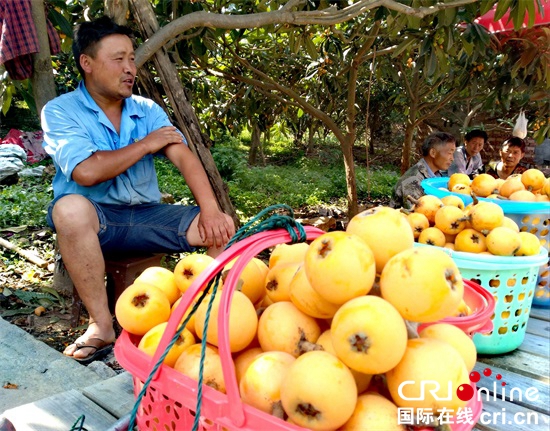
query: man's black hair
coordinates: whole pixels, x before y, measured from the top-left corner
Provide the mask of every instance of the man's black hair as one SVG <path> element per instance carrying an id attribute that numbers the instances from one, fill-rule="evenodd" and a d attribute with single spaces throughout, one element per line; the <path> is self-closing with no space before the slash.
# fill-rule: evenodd
<path id="1" fill-rule="evenodd" d="M 519 147 L 522 153 L 525 153 L 526 144 L 524 140 L 521 138 L 513 136 L 514 137 L 510 137 L 503 142 L 501 146 L 501 150 L 502 149 L 506 146 L 517 147 Z"/>
<path id="2" fill-rule="evenodd" d="M 479 137 L 483 139 L 485 144 L 488 140 L 488 134 L 483 130 L 477 129 L 476 129 L 469 131 L 465 136 L 465 141 L 470 141 L 471 139 Z"/>
<path id="3" fill-rule="evenodd" d="M 116 24 L 109 16 L 103 16 L 93 21 L 80 23 L 75 27 L 74 32 L 72 48 L 74 58 L 78 69 L 82 77 L 84 77 L 84 72 L 80 64 L 80 57 L 83 53 L 93 58 L 96 53 L 97 44 L 105 37 L 110 35 L 117 34 L 125 35 L 133 39 L 133 31 L 128 27 Z"/>
<path id="4" fill-rule="evenodd" d="M 452 135 L 448 133 L 442 132 L 437 132 L 428 136 L 425 140 L 422 145 L 422 156 L 428 156 L 431 149 L 449 143 L 456 143 L 456 138 Z"/>

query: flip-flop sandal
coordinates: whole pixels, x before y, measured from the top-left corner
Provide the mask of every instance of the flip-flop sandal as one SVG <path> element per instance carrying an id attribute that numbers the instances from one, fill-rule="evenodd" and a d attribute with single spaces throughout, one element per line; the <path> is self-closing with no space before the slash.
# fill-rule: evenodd
<path id="1" fill-rule="evenodd" d="M 84 344 L 80 343 L 75 343 L 76 347 L 75 352 L 81 349 L 86 348 L 95 349 L 93 353 L 84 358 L 80 358 L 72 356 L 68 356 L 81 364 L 86 365 L 92 362 L 103 358 L 111 352 L 113 347 L 113 343 L 107 343 L 103 340 L 98 338 L 89 338 L 87 343 L 93 342 L 95 340 L 99 345 Z"/>

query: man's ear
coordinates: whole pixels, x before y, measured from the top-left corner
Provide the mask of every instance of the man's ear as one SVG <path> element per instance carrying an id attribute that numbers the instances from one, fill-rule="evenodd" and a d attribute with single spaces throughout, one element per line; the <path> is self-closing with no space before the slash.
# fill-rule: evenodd
<path id="1" fill-rule="evenodd" d="M 89 73 L 91 72 L 91 59 L 88 55 L 84 54 L 81 54 L 79 59 L 80 65 L 82 68 L 84 72 Z"/>
<path id="2" fill-rule="evenodd" d="M 435 158 L 437 154 L 437 153 L 436 149 L 432 147 L 429 151 L 429 155 L 430 157 L 435 159 Z"/>

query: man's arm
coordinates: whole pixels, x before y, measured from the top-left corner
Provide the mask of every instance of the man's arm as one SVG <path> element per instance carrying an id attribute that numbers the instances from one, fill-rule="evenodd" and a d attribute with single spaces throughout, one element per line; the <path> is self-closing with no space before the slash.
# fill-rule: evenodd
<path id="1" fill-rule="evenodd" d="M 203 241 L 209 246 L 214 245 L 218 247 L 226 244 L 235 232 L 235 227 L 232 219 L 221 211 L 219 208 L 216 197 L 211 187 L 206 173 L 200 161 L 185 144 L 178 144 L 165 147 L 164 151 L 169 160 L 175 165 L 182 174 L 194 197 L 200 209 L 199 232 Z"/>
<path id="2" fill-rule="evenodd" d="M 73 172 L 72 177 L 74 181 L 83 186 L 92 186 L 111 179 L 121 174 L 140 160 L 147 154 L 152 154 L 173 143 L 183 143 L 182 137 L 175 127 L 163 127 L 154 131 L 141 140 L 118 150 L 108 151 L 97 151 L 88 158 L 76 166 Z"/>

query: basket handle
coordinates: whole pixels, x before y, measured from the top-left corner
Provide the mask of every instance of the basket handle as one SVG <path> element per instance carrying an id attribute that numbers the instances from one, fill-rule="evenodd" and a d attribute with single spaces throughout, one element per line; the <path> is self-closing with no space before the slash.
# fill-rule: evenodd
<path id="1" fill-rule="evenodd" d="M 189 309 L 194 299 L 205 286 L 233 259 L 238 258 L 228 273 L 222 293 L 218 315 L 219 341 L 218 350 L 220 355 L 227 396 L 230 408 L 230 417 L 235 426 L 241 427 L 245 421 L 244 409 L 237 384 L 235 371 L 229 344 L 229 314 L 231 299 L 241 273 L 248 262 L 260 252 L 275 245 L 292 241 L 290 235 L 286 230 L 281 228 L 257 233 L 234 244 L 223 252 L 201 273 L 184 294 L 179 304 L 171 315 L 167 326 L 150 363 L 149 369 L 153 370 L 158 361 L 176 332 L 185 312 Z M 311 226 L 304 226 L 308 240 L 314 239 L 326 232 Z M 157 380 L 162 372 L 163 367 L 159 367 L 157 373 L 151 380 Z"/>

